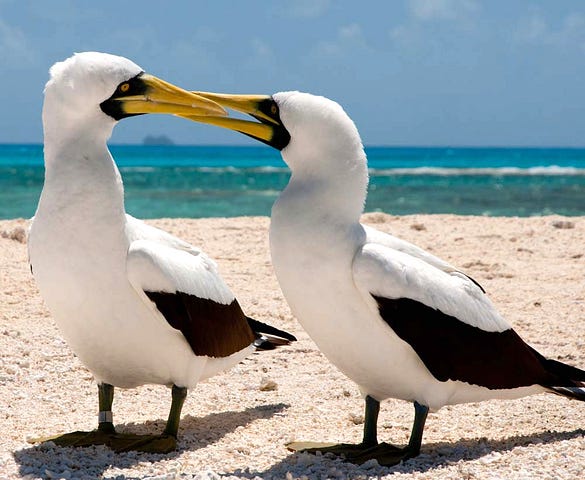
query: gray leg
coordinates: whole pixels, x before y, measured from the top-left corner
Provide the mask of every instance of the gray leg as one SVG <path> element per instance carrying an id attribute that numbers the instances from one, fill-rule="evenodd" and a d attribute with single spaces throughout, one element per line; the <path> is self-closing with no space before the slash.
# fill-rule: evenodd
<path id="1" fill-rule="evenodd" d="M 174 386 L 173 384 L 172 391 L 172 403 L 166 427 L 163 434 L 173 436 L 171 437 L 177 438 L 178 431 L 181 413 L 182 408 L 187 395 L 187 388 Z"/>
<path id="2" fill-rule="evenodd" d="M 371 459 L 376 459 L 380 465 L 387 466 L 395 465 L 404 460 L 415 457 L 420 453 L 424 427 L 429 408 L 414 401 L 415 415 L 411 436 L 408 445 L 403 448 L 399 448 L 393 445 L 385 443 L 378 444 L 368 448 L 362 449 L 362 451 L 350 452 L 346 453 L 346 459 L 354 463 L 361 464 Z"/>
<path id="3" fill-rule="evenodd" d="M 395 465 L 404 460 L 417 456 L 420 452 L 424 427 L 429 408 L 414 401 L 415 415 L 411 436 L 408 445 L 402 448 L 386 443 L 377 443 L 377 422 L 380 405 L 378 401 L 367 395 L 366 400 L 364 431 L 363 443 L 357 445 L 347 444 L 331 444 L 311 442 L 294 442 L 286 446 L 291 450 L 312 453 L 321 452 L 344 456 L 347 461 L 358 464 L 362 464 L 372 459 L 376 459 L 380 465 L 387 466 Z"/>
<path id="4" fill-rule="evenodd" d="M 152 453 L 167 453 L 176 449 L 178 431 L 180 420 L 181 412 L 187 393 L 187 389 L 173 385 L 172 390 L 172 402 L 166 426 L 162 435 L 117 434 L 110 440 L 109 445 L 115 451 L 119 452 L 132 451 L 130 450 Z"/>
<path id="5" fill-rule="evenodd" d="M 365 447 L 371 447 L 378 444 L 377 435 L 377 423 L 380 406 L 380 402 L 376 400 L 368 395 L 365 399 L 365 412 L 364 433 L 362 445 Z"/>
<path id="6" fill-rule="evenodd" d="M 409 454 L 409 458 L 412 457 L 417 456 L 420 452 L 422 441 L 424 428 L 429 409 L 428 407 L 421 405 L 415 401 L 414 403 L 415 413 L 415 417 L 411 434 L 408 446 L 406 448 Z"/>
<path id="7" fill-rule="evenodd" d="M 114 388 L 111 384 L 102 383 L 98 385 L 99 405 L 99 416 L 98 431 L 105 433 L 115 433 L 115 429 L 113 424 L 112 411 L 112 407 L 114 392 Z"/>
<path id="8" fill-rule="evenodd" d="M 172 392 L 172 404 L 165 430 L 162 435 L 141 435 L 129 433 L 116 433 L 114 428 L 111 409 L 113 401 L 114 387 L 108 384 L 98 384 L 99 402 L 99 418 L 98 429 L 91 432 L 77 431 L 58 436 L 39 439 L 32 442 L 43 441 L 52 441 L 59 446 L 80 447 L 85 447 L 93 445 L 106 445 L 116 452 L 139 451 L 153 453 L 167 453 L 176 449 L 177 437 L 181 411 L 188 389 L 174 386 Z"/>

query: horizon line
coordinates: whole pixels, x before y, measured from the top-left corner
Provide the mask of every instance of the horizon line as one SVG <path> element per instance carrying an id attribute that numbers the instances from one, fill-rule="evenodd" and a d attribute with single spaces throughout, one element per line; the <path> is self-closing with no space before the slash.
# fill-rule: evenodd
<path id="1" fill-rule="evenodd" d="M 364 148 L 379 148 L 414 149 L 418 148 L 423 149 L 518 149 L 571 149 L 580 150 L 585 149 L 585 145 L 524 145 L 520 144 L 500 145 L 491 145 L 439 144 L 416 145 L 398 144 L 364 144 Z M 202 147 L 207 148 L 212 147 L 255 148 L 270 148 L 263 145 L 237 144 L 206 144 L 202 143 L 198 144 L 176 143 L 165 144 L 125 143 L 108 143 L 108 147 Z M 43 146 L 43 142 L 0 142 L 0 146 Z"/>

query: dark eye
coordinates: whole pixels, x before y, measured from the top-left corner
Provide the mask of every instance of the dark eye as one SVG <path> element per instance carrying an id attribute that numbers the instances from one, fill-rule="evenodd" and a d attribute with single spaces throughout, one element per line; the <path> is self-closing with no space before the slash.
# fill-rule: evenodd
<path id="1" fill-rule="evenodd" d="M 130 84 L 128 83 L 124 83 L 120 85 L 119 89 L 122 93 L 126 93 L 130 88 Z"/>
<path id="2" fill-rule="evenodd" d="M 274 104 L 272 104 L 271 107 L 271 112 L 274 116 L 277 113 L 278 109 L 276 105 Z"/>

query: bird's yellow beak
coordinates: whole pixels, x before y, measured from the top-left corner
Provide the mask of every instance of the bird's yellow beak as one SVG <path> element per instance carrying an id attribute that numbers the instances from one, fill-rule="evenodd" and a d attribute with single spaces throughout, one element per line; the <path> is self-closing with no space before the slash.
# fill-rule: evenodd
<path id="1" fill-rule="evenodd" d="M 117 120 L 129 116 L 155 113 L 164 114 L 203 116 L 211 115 L 215 117 L 227 116 L 226 110 L 214 101 L 180 88 L 150 74 L 143 73 L 118 85 L 113 95 L 99 106 L 103 111 Z"/>
<path id="2" fill-rule="evenodd" d="M 194 94 L 214 102 L 222 106 L 254 117 L 258 121 L 251 121 L 223 116 L 188 114 L 180 114 L 180 116 L 196 122 L 209 124 L 237 131 L 269 145 L 280 150 L 286 146 L 290 139 L 290 135 L 281 122 L 279 114 L 279 108 L 271 96 L 263 95 L 237 95 L 195 91 Z"/>

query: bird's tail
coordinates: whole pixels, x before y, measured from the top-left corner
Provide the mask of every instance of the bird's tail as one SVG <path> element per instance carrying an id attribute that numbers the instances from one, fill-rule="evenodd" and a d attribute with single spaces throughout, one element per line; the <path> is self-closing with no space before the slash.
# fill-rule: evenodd
<path id="1" fill-rule="evenodd" d="M 581 387 L 550 387 L 553 393 L 573 399 L 579 400 L 581 401 L 585 401 L 585 386 Z"/>
<path id="2" fill-rule="evenodd" d="M 257 350 L 272 350 L 278 347 L 283 346 L 290 345 L 290 343 L 297 340 L 295 336 L 289 333 L 249 317 L 247 317 L 247 320 L 256 337 L 254 344 Z"/>
<path id="3" fill-rule="evenodd" d="M 555 381 L 547 386 L 553 393 L 581 401 L 585 401 L 585 371 L 552 359 L 548 359 L 537 352 L 533 350 L 546 370 Z"/>

